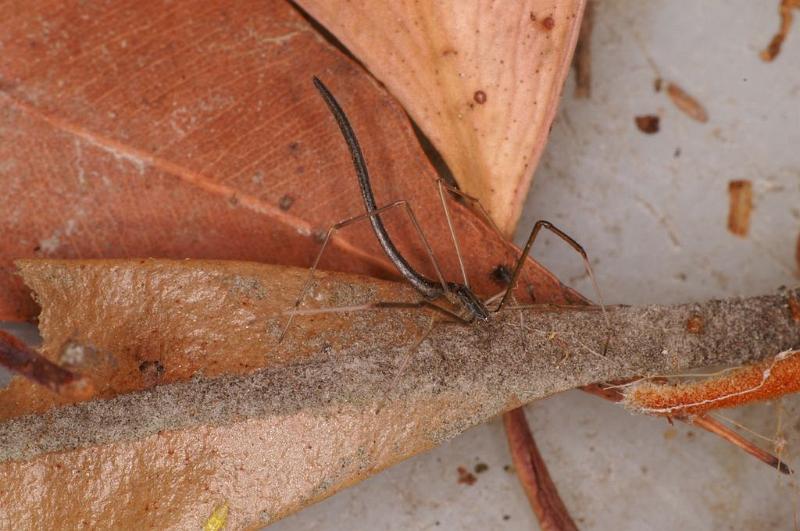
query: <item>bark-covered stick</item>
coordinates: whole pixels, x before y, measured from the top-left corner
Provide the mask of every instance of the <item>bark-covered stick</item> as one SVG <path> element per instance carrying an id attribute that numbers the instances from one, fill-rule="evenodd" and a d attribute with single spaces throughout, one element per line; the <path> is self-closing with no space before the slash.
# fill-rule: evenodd
<path id="1" fill-rule="evenodd" d="M 155 388 L 8 420 L 0 424 L 0 472 L 8 487 L 0 493 L 0 521 L 24 514 L 47 499 L 60 526 L 91 517 L 99 489 L 111 496 L 134 478 L 152 474 L 150 461 L 136 456 L 158 456 L 160 489 L 137 489 L 136 503 L 118 504 L 103 522 L 121 523 L 133 517 L 161 526 L 139 510 L 150 502 L 191 521 L 205 521 L 222 498 L 230 504 L 230 523 L 235 527 L 271 521 L 409 456 L 431 447 L 496 414 L 547 395 L 589 383 L 719 364 L 735 364 L 764 359 L 800 344 L 800 327 L 791 319 L 785 294 L 669 307 L 610 307 L 613 336 L 604 356 L 607 330 L 600 311 L 524 311 L 522 325 L 518 312 L 504 312 L 486 324 L 437 326 L 405 364 L 412 339 L 428 327 L 430 313 L 388 310 L 300 317 L 282 344 L 277 344 L 285 314 L 305 278 L 305 270 L 234 262 L 145 260 L 141 261 L 25 261 L 18 265 L 42 304 L 43 353 L 56 359 L 66 346 L 91 352 L 81 372 L 92 378 L 92 365 L 106 378 L 105 364 L 133 372 L 105 387 L 94 381 L 101 393 L 146 388 L 154 377 L 143 361 L 160 365 Z M 347 275 L 321 274 L 310 299 L 317 306 L 362 304 L 371 299 L 415 299 L 414 293 L 405 286 Z M 87 467 L 102 472 L 102 480 L 92 473 L 76 474 Z M 686 324 L 703 319 L 702 331 Z M 181 494 L 162 497 L 170 489 Z M 9 397 L 0 392 L 0 405 Z"/>

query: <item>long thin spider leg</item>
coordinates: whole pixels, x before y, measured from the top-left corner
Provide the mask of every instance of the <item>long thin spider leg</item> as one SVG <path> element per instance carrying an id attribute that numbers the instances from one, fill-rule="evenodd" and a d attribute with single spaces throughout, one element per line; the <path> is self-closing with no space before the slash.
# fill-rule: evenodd
<path id="1" fill-rule="evenodd" d="M 456 235 L 444 192 L 444 185 L 443 181 L 440 177 L 437 181 L 437 186 L 442 206 L 445 214 L 453 244 L 456 252 L 457 258 L 464 282 L 465 287 L 469 288 L 469 281 L 466 273 L 458 240 Z"/>
<path id="2" fill-rule="evenodd" d="M 405 353 L 398 369 L 392 381 L 384 394 L 384 398 L 379 405 L 375 413 L 379 413 L 384 406 L 387 400 L 387 398 L 396 388 L 405 369 L 410 361 L 412 356 L 430 334 L 435 326 L 436 321 L 432 316 L 430 322 L 430 323 L 426 330 L 412 346 Z"/>
<path id="3" fill-rule="evenodd" d="M 597 296 L 598 303 L 602 310 L 607 327 L 611 329 L 610 319 L 606 310 L 599 287 L 597 283 L 586 252 L 580 244 L 561 230 L 548 221 L 544 220 L 540 220 L 535 223 L 521 255 L 515 267 L 507 290 L 503 298 L 495 311 L 499 311 L 511 296 L 514 290 L 525 259 L 529 254 L 535 240 L 542 228 L 548 229 L 563 240 L 581 255 L 585 269 L 592 282 L 593 288 Z"/>
<path id="4" fill-rule="evenodd" d="M 299 307 L 306 295 L 313 281 L 314 273 L 329 242 L 335 232 L 352 224 L 377 216 L 390 209 L 402 206 L 411 219 L 414 226 L 422 242 L 434 268 L 443 290 L 447 292 L 448 288 L 432 249 L 426 238 L 416 217 L 407 200 L 399 200 L 367 213 L 352 217 L 331 226 L 326 233 L 323 243 L 309 271 L 309 275 L 301 291 L 295 301 L 286 324 L 278 340 L 281 343 L 293 321 Z"/>
<path id="5" fill-rule="evenodd" d="M 505 241 L 506 237 L 505 236 L 491 217 L 486 209 L 481 203 L 479 199 L 447 184 L 442 178 L 438 178 L 437 180 L 443 188 L 449 192 L 462 198 L 474 205 L 482 216 L 489 224 L 493 230 L 499 237 L 501 240 Z"/>
<path id="6" fill-rule="evenodd" d="M 443 188 L 452 194 L 462 198 L 477 208 L 478 212 L 489 225 L 501 241 L 507 242 L 506 237 L 499 228 L 480 201 L 480 200 L 460 190 L 449 185 L 441 178 L 436 179 L 440 189 Z M 466 274 L 459 254 L 459 262 L 462 267 L 462 273 L 463 271 L 466 283 Z M 448 222 L 450 225 L 449 209 L 445 204 L 445 212 L 448 217 Z M 459 249 L 456 236 L 453 236 L 456 249 L 458 253 Z M 482 301 L 486 304 L 489 304 L 489 299 Z M 451 233 L 454 233 L 451 223 Z"/>

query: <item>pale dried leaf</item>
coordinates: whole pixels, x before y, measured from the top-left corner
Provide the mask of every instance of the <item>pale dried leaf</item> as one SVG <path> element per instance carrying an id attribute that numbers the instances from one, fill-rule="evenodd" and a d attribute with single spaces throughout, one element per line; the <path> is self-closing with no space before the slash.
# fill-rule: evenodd
<path id="1" fill-rule="evenodd" d="M 300 0 L 299 4 L 328 29 L 395 95 L 441 153 L 462 189 L 467 193 L 480 199 L 498 226 L 508 235 L 513 232 L 535 168 L 546 141 L 578 34 L 584 0 L 530 0 L 498 3 L 485 0 L 474 2 L 417 2 Z"/>

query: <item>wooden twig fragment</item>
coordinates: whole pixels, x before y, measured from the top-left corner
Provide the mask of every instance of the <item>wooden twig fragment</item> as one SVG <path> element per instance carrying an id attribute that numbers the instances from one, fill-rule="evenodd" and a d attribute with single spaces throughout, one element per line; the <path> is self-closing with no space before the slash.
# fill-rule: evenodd
<path id="1" fill-rule="evenodd" d="M 0 365 L 14 373 L 23 376 L 33 383 L 57 394 L 77 400 L 85 400 L 92 396 L 93 388 L 90 382 L 81 376 L 62 367 L 50 361 L 12 335 L 0 329 Z"/>
<path id="2" fill-rule="evenodd" d="M 734 180 L 729 182 L 729 205 L 728 228 L 731 233 L 744 238 L 749 233 L 750 220 L 752 209 L 752 183 L 748 180 Z"/>
<path id="3" fill-rule="evenodd" d="M 573 59 L 573 65 L 575 72 L 575 88 L 573 94 L 576 99 L 589 99 L 591 96 L 592 72 L 592 63 L 591 40 L 594 22 L 595 0 L 587 0 L 584 10 L 584 14 L 580 29 Z"/>
<path id="4" fill-rule="evenodd" d="M 679 86 L 671 82 L 667 86 L 667 93 L 671 100 L 679 110 L 694 120 L 701 123 L 706 123 L 709 118 L 706 110 L 702 104 Z"/>
<path id="5" fill-rule="evenodd" d="M 760 448 L 734 431 L 708 416 L 701 415 L 679 419 L 690 423 L 718 436 L 740 448 L 757 459 L 774 468 L 784 474 L 793 474 L 792 470 L 786 463 L 782 461 L 776 456 Z"/>
<path id="6" fill-rule="evenodd" d="M 740 448 L 757 459 L 785 474 L 792 474 L 793 472 L 787 465 L 776 456 L 762 449 L 732 430 L 707 416 L 683 416 L 669 417 L 670 420 L 674 419 L 697 426 L 715 435 Z M 625 398 L 620 387 L 611 387 L 599 384 L 594 384 L 580 388 L 584 391 L 612 402 L 620 402 Z M 626 382 L 616 382 L 621 386 Z"/>
<path id="7" fill-rule="evenodd" d="M 561 498 L 535 442 L 531 433 L 523 408 L 517 408 L 504 414 L 503 418 L 510 449 L 515 470 L 537 518 L 542 531 L 576 531 L 577 528 Z"/>
<path id="8" fill-rule="evenodd" d="M 760 54 L 761 59 L 767 62 L 773 61 L 779 54 L 783 43 L 787 36 L 793 21 L 793 16 L 792 9 L 796 8 L 800 8 L 800 0 L 782 0 L 779 6 L 779 13 L 781 20 L 778 32 L 774 35 L 769 44 Z"/>

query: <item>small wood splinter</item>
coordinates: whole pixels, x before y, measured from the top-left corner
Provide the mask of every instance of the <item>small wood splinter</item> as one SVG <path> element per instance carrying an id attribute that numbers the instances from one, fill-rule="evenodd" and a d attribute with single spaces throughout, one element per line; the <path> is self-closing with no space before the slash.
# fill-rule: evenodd
<path id="1" fill-rule="evenodd" d="M 12 372 L 20 375 L 61 395 L 82 399 L 88 398 L 93 394 L 94 388 L 90 381 L 85 377 L 64 368 L 52 362 L 41 355 L 14 336 L 4 331 L 0 331 L 0 364 Z"/>

